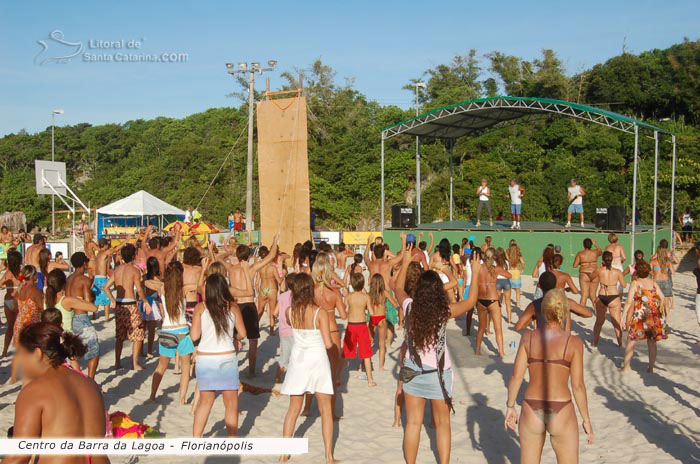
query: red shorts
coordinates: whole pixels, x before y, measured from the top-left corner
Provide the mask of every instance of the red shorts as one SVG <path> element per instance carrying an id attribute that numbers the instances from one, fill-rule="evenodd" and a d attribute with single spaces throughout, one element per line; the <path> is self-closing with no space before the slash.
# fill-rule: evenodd
<path id="1" fill-rule="evenodd" d="M 233 231 L 241 231 L 243 226 L 243 223 L 241 222 L 237 222 L 239 223 L 234 223 Z"/>
<path id="2" fill-rule="evenodd" d="M 370 316 L 370 323 L 374 326 L 378 326 L 381 322 L 381 321 L 386 319 L 386 317 L 385 315 L 382 315 L 378 316 Z"/>
<path id="3" fill-rule="evenodd" d="M 360 359 L 372 358 L 372 350 L 368 326 L 364 323 L 348 323 L 345 333 L 343 348 L 343 357 L 347 359 L 355 359 L 357 354 L 357 350 L 359 347 L 359 355 Z"/>

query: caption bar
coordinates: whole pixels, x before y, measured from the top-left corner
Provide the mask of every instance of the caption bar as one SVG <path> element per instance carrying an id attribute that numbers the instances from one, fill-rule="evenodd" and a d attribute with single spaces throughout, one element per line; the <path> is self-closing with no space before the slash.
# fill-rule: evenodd
<path id="1" fill-rule="evenodd" d="M 0 439 L 0 455 L 149 455 L 262 455 L 303 454 L 308 453 L 308 440 L 304 438 L 193 438 L 148 439 L 23 439 Z"/>

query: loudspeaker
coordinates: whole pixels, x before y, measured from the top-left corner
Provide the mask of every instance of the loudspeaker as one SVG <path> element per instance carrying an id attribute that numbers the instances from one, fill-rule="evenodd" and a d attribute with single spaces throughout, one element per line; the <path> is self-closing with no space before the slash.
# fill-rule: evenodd
<path id="1" fill-rule="evenodd" d="M 626 210 L 624 206 L 608 206 L 607 223 L 607 229 L 615 231 L 625 231 L 627 223 L 626 218 Z"/>
<path id="2" fill-rule="evenodd" d="M 404 205 L 392 205 L 392 228 L 415 228 L 416 224 L 415 215 L 413 207 L 409 207 Z"/>
<path id="3" fill-rule="evenodd" d="M 608 208 L 596 208 L 596 214 L 594 220 L 594 224 L 595 228 L 600 229 L 606 229 L 608 224 Z"/>

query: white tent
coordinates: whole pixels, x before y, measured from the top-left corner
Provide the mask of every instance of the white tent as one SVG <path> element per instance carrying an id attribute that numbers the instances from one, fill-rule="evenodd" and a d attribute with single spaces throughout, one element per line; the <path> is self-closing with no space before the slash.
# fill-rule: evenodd
<path id="1" fill-rule="evenodd" d="M 98 237 L 102 237 L 105 227 L 110 227 L 118 225 L 125 226 L 143 226 L 148 224 L 152 224 L 160 228 L 170 220 L 183 219 L 186 212 L 163 201 L 144 190 L 141 190 L 131 195 L 116 201 L 97 210 L 98 226 Z"/>
<path id="2" fill-rule="evenodd" d="M 141 216 L 184 215 L 186 212 L 163 201 L 144 190 L 141 190 L 131 195 L 96 210 L 98 214 L 121 216 Z"/>

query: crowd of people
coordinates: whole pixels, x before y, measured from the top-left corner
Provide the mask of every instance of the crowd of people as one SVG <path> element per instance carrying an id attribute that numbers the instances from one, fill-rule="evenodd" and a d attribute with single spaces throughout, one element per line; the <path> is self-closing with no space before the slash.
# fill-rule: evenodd
<path id="1" fill-rule="evenodd" d="M 572 265 L 579 269 L 578 285 L 562 268 L 564 258 L 557 244 L 546 245 L 531 274 L 538 280 L 534 301 L 521 308 L 522 277 L 527 264 L 515 239 L 505 249 L 493 246 L 491 236 L 478 246 L 470 236 L 453 245 L 448 239 L 424 241 L 422 235 L 401 234 L 401 245 L 392 249 L 379 237 L 369 239 L 361 255 L 341 244 L 335 249 L 326 243 L 297 243 L 290 254 L 278 249 L 278 236 L 269 247 L 238 243 L 232 234 L 221 247 L 191 239 L 182 246 L 178 227 L 165 236 L 150 228 L 117 245 L 86 235 L 85 251 L 73 252 L 69 263 L 50 255 L 42 235 L 35 235 L 24 256 L 10 248 L 0 286 L 5 287 L 6 332 L 2 356 L 8 355 L 11 343 L 15 346 L 10 383 L 16 381 L 19 366 L 24 386 L 16 402 L 14 437 L 53 436 L 62 419 L 59 410 L 80 403 L 70 413 L 84 415 L 73 436 L 102 437 L 105 429 L 104 403 L 95 378 L 102 350 L 92 322 L 101 310 L 107 322 L 113 309 L 116 342 L 114 369 L 122 369 L 123 342 L 131 342 L 130 368 L 141 371 L 140 357 L 159 357 L 152 379 L 150 400 L 158 401 L 160 383 L 172 360 L 180 377 L 179 402 L 186 405 L 193 372 L 195 379 L 192 436 L 203 436 L 218 391 L 222 395 L 228 436 L 237 436 L 239 393 L 266 391 L 289 396 L 289 406 L 281 431 L 283 437 L 293 437 L 299 415 L 308 414 L 314 397 L 320 410 L 326 462 L 334 462 L 333 437 L 338 417 L 335 404 L 343 389 L 341 373 L 355 365 L 370 389 L 378 385 L 372 371 L 398 368 L 393 426 L 403 426 L 405 462 L 416 463 L 426 402 L 430 402 L 440 463 L 450 461 L 453 372 L 446 336 L 449 319 L 464 319 L 465 335 L 471 335 L 475 310 L 478 318 L 474 352 L 481 354 L 483 339 L 494 332 L 498 356 L 504 357 L 503 325 L 523 332 L 509 384 L 505 426 L 519 430 L 522 462 L 539 462 L 547 432 L 560 462 L 575 462 L 578 455 L 578 421 L 572 397 L 577 407 L 590 445 L 594 436 L 589 414 L 583 371 L 583 340 L 571 333 L 572 315 L 595 318 L 593 345 L 597 347 L 608 313 L 620 347 L 627 330 L 623 371 L 629 370 L 636 342 L 647 340 L 650 372 L 654 370 L 657 342 L 666 338 L 666 328 L 673 305 L 672 278 L 676 264 L 664 239 L 648 262 L 639 250 L 630 264 L 615 234 L 609 234 L 606 249 L 586 238 Z M 266 311 L 271 335 L 280 337 L 275 387 L 267 390 L 241 382 L 238 359 L 246 342 L 249 380 L 257 375 L 257 344 Z M 398 366 L 387 366 L 387 351 L 401 329 L 404 333 Z M 515 409 L 525 372 L 530 374 L 520 413 Z M 625 300 L 626 275 L 631 275 L 631 284 Z M 56 393 L 67 402 L 53 405 Z M 512 192 L 523 192 L 514 182 Z"/>

